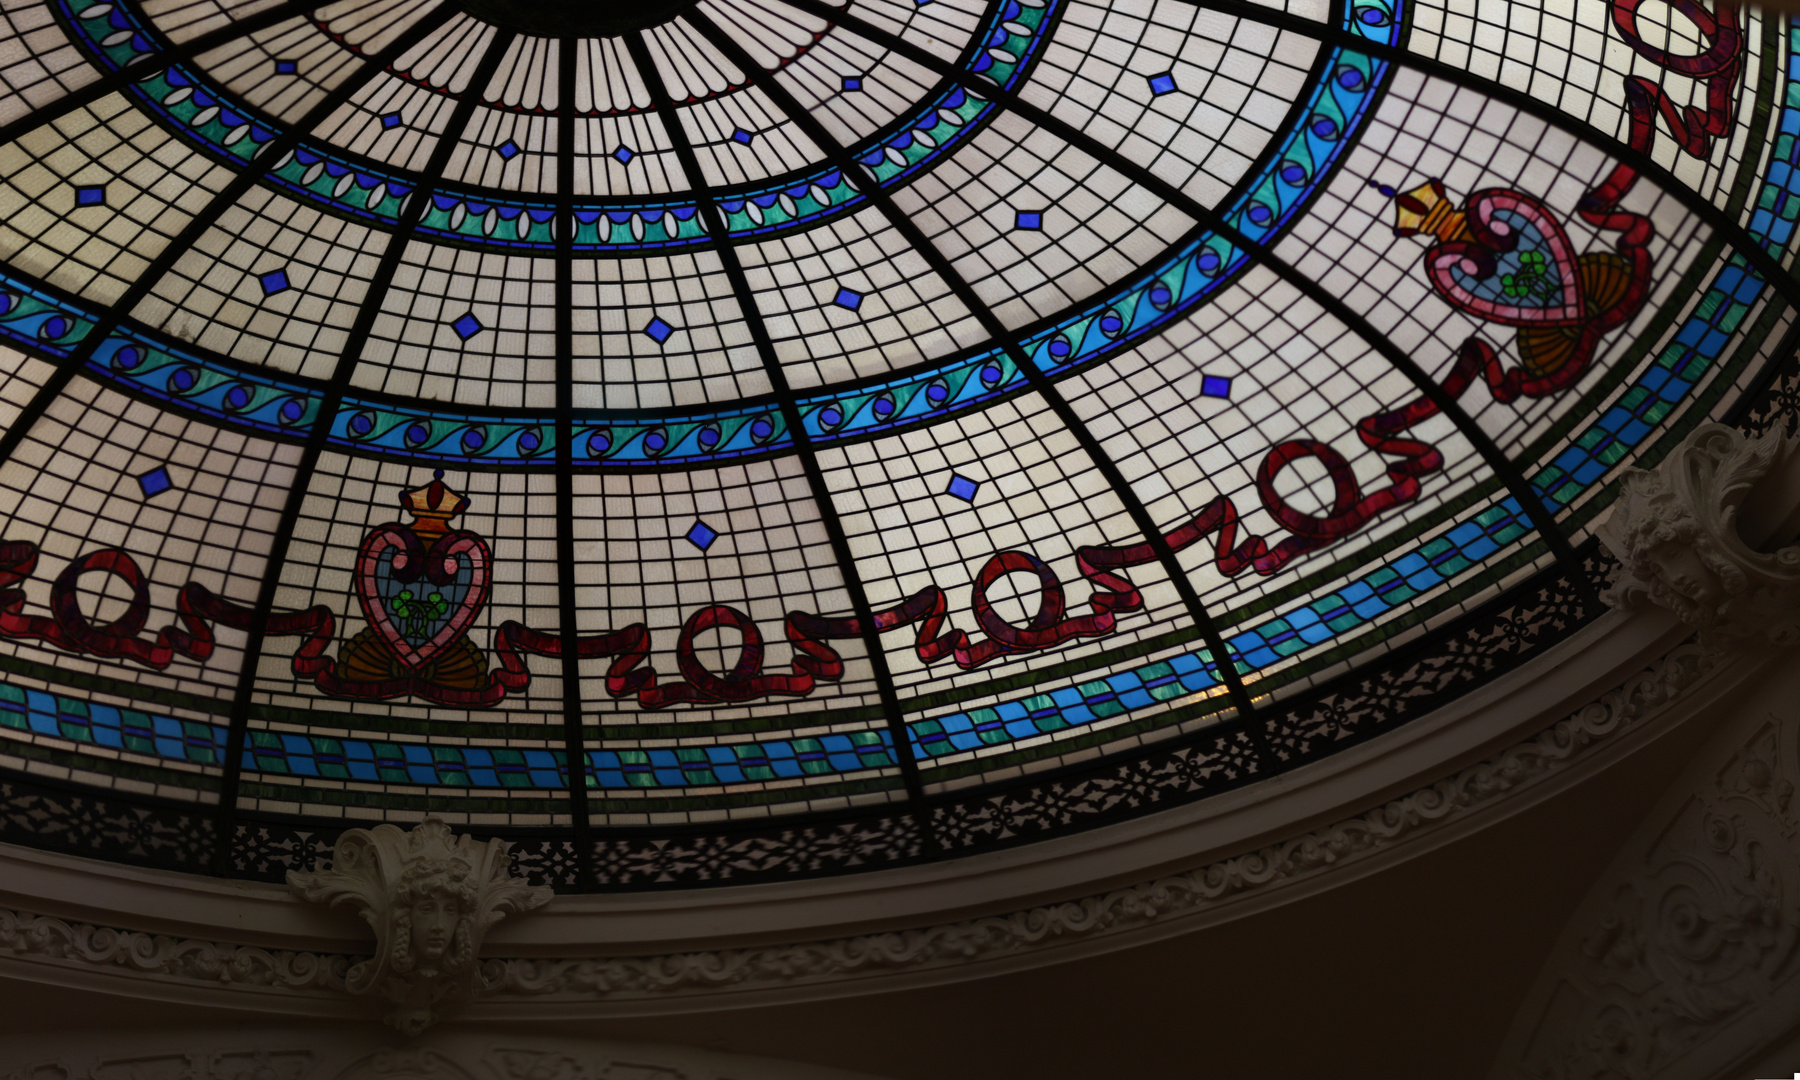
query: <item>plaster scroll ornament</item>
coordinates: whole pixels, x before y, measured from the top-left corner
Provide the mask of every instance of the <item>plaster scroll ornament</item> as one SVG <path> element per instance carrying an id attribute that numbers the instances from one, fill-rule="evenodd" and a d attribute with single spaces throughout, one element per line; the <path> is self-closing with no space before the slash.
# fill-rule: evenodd
<path id="1" fill-rule="evenodd" d="M 1516 1021 L 1514 1039 L 1494 1080 L 1631 1080 L 1748 1074 L 1718 1070 L 1718 1061 L 1738 1060 L 1791 1024 L 1800 941 L 1800 803 L 1794 799 L 1800 777 L 1800 721 L 1771 714 L 1720 760 L 1670 789 L 1677 808 L 1667 818 L 1650 818 L 1592 889 L 1589 902 L 1541 971 L 1537 1003 Z"/>
<path id="2" fill-rule="evenodd" d="M 1628 470 L 1610 517 L 1595 530 L 1622 565 L 1620 576 L 1604 596 L 1609 604 L 1627 611 L 1649 606 L 1664 608 L 1700 631 L 1704 643 L 1759 638 L 1781 645 L 1800 644 L 1800 544 L 1761 551 L 1782 530 L 1774 518 L 1792 508 L 1790 495 L 1800 475 L 1800 443 L 1779 429 L 1755 438 L 1717 423 L 1701 426 L 1653 471 Z"/>
<path id="3" fill-rule="evenodd" d="M 495 838 L 482 843 L 469 836 L 456 836 L 442 819 L 428 818 L 407 832 L 392 824 L 346 831 L 336 842 L 330 870 L 288 873 L 289 888 L 305 901 L 352 909 L 375 929 L 376 955 L 349 968 L 342 984 L 352 994 L 382 998 L 396 1007 L 384 1020 L 408 1036 L 420 1033 L 483 989 L 477 958 L 486 931 L 508 914 L 525 913 L 549 901 L 551 888 L 530 885 L 512 875 L 508 843 Z"/>

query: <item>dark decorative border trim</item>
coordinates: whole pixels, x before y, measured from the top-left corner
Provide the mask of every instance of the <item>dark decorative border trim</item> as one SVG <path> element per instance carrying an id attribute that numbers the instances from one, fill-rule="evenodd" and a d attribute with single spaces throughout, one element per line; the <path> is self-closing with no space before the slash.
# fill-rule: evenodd
<path id="1" fill-rule="evenodd" d="M 1351 673 L 1252 721 L 1268 747 L 1262 750 L 1246 723 L 1218 725 L 1150 746 L 1131 759 L 1116 758 L 973 793 L 929 797 L 925 806 L 944 851 L 935 854 L 924 842 L 916 818 L 902 807 L 689 828 L 595 828 L 591 852 L 595 891 L 633 891 L 778 881 L 908 865 L 936 858 L 969 855 L 1102 827 L 1201 799 L 1313 762 L 1418 718 L 1564 641 L 1602 611 L 1583 595 L 1604 583 L 1616 567 L 1591 541 L 1582 549 L 1587 591 L 1554 567 L 1369 667 Z M 82 788 L 0 770 L 0 841 L 116 861 L 188 871 L 205 871 L 215 826 L 208 806 Z M 281 883 L 289 870 L 317 870 L 342 828 L 366 825 L 243 812 L 235 818 L 224 872 L 232 877 Z M 473 836 L 511 841 L 520 871 L 533 883 L 579 892 L 578 851 L 569 831 L 549 828 L 471 828 Z"/>
<path id="2" fill-rule="evenodd" d="M 816 941 L 706 952 L 576 959 L 489 959 L 482 962 L 483 997 L 496 1003 L 546 1005 L 764 989 L 965 967 L 972 961 L 999 961 L 1141 931 L 1372 858 L 1551 778 L 1644 725 L 1658 708 L 1675 700 L 1714 669 L 1718 657 L 1689 639 L 1620 685 L 1523 741 L 1477 764 L 1365 812 L 1290 839 L 1181 873 L 1081 899 L 935 926 Z M 0 956 L 73 968 L 122 968 L 184 982 L 272 990 L 324 1000 L 340 995 L 355 956 L 271 950 L 119 929 L 0 909 Z"/>

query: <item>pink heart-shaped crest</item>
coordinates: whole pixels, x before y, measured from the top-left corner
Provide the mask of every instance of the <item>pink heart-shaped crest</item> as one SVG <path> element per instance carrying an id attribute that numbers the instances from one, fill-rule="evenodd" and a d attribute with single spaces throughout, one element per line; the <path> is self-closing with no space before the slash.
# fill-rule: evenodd
<path id="1" fill-rule="evenodd" d="M 427 550 L 418 534 L 395 523 L 370 532 L 359 549 L 356 580 L 358 599 L 365 618 L 404 666 L 417 669 L 431 662 L 439 653 L 466 633 L 486 603 L 490 592 L 492 555 L 485 542 L 471 532 L 457 531 L 440 534 Z"/>
<path id="2" fill-rule="evenodd" d="M 1466 224 L 1474 239 L 1441 242 L 1427 253 L 1427 270 L 1436 288 L 1456 306 L 1483 320 L 1516 326 L 1538 326 L 1579 323 L 1586 317 L 1585 302 L 1576 259 L 1567 235 L 1554 217 L 1536 200 L 1516 192 L 1498 189 L 1475 193 L 1468 199 Z"/>

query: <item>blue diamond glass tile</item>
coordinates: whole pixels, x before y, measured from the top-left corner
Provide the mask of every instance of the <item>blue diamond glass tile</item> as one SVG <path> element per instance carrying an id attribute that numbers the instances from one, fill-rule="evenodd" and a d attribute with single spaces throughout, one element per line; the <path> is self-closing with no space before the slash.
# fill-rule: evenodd
<path id="1" fill-rule="evenodd" d="M 1231 391 L 1231 378 L 1218 376 L 1204 375 L 1202 379 L 1201 392 L 1203 396 L 1228 399 Z"/>
<path id="2" fill-rule="evenodd" d="M 455 320 L 451 325 L 453 330 L 463 341 L 467 341 L 483 329 L 482 325 L 473 313 L 469 312 Z"/>
<path id="3" fill-rule="evenodd" d="M 859 310 L 865 294 L 840 286 L 833 300 L 833 304 L 853 312 Z"/>
<path id="4" fill-rule="evenodd" d="M 636 156 L 634 151 L 622 144 L 614 151 L 612 156 L 622 164 L 628 164 Z"/>
<path id="5" fill-rule="evenodd" d="M 284 269 L 279 268 L 260 275 L 258 279 L 265 296 L 272 296 L 290 288 L 290 283 Z"/>
<path id="6" fill-rule="evenodd" d="M 169 490 L 174 486 L 166 467 L 158 466 L 136 477 L 144 497 L 150 498 Z"/>
<path id="7" fill-rule="evenodd" d="M 276 73 L 280 75 L 289 75 L 296 74 L 298 70 L 298 66 L 297 61 L 291 60 L 277 60 L 275 64 Z"/>
<path id="8" fill-rule="evenodd" d="M 714 543 L 719 534 L 713 529 L 701 521 L 696 520 L 686 534 L 686 539 L 704 552 Z"/>
<path id="9" fill-rule="evenodd" d="M 76 205 L 81 207 L 105 204 L 105 186 L 94 186 L 79 186 L 75 188 Z"/>
<path id="10" fill-rule="evenodd" d="M 731 137 L 735 141 L 742 145 L 749 145 L 752 141 L 755 134 L 740 127 L 735 129 Z"/>
<path id="11" fill-rule="evenodd" d="M 654 316 L 645 328 L 644 333 L 659 344 L 663 344 L 674 332 L 674 327 L 658 316 Z"/>
<path id="12" fill-rule="evenodd" d="M 398 112 L 381 115 L 380 121 L 384 129 L 392 129 L 402 124 L 403 120 Z"/>
<path id="13" fill-rule="evenodd" d="M 1177 88 L 1172 72 L 1166 72 L 1148 77 L 1148 83 L 1153 95 L 1159 96 L 1173 92 Z"/>
<path id="14" fill-rule="evenodd" d="M 501 155 L 503 159 L 509 160 L 520 153 L 520 149 L 513 140 L 508 139 L 497 148 L 497 152 Z"/>
<path id="15" fill-rule="evenodd" d="M 953 474 L 946 490 L 948 494 L 966 502 L 973 502 L 979 487 L 979 482 L 958 474 Z"/>
<path id="16" fill-rule="evenodd" d="M 1042 211 L 1017 211 L 1016 216 L 1016 227 L 1021 230 L 1042 230 Z"/>

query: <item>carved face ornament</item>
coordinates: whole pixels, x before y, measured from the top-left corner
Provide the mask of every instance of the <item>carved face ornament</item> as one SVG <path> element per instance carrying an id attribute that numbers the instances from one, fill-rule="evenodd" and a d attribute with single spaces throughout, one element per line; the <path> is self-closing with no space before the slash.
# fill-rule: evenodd
<path id="1" fill-rule="evenodd" d="M 549 887 L 529 885 L 512 876 L 506 842 L 455 836 L 441 819 L 428 819 L 407 833 L 392 825 L 346 831 L 334 847 L 331 870 L 289 874 L 290 887 L 304 900 L 350 908 L 376 931 L 375 955 L 346 972 L 345 987 L 352 993 L 383 997 L 397 1007 L 385 1020 L 406 1034 L 418 1034 L 482 989 L 476 959 L 485 931 L 507 914 L 527 911 L 549 901 Z"/>
<path id="2" fill-rule="evenodd" d="M 1710 568 L 1694 546 L 1671 541 L 1658 544 L 1644 553 L 1644 560 L 1673 592 L 1695 604 L 1703 614 L 1710 614 L 1727 598 L 1724 586 L 1717 574 Z"/>
<path id="3" fill-rule="evenodd" d="M 463 912 L 459 900 L 447 891 L 428 895 L 414 902 L 409 909 L 412 955 L 422 965 L 435 966 L 442 961 L 463 918 Z"/>

